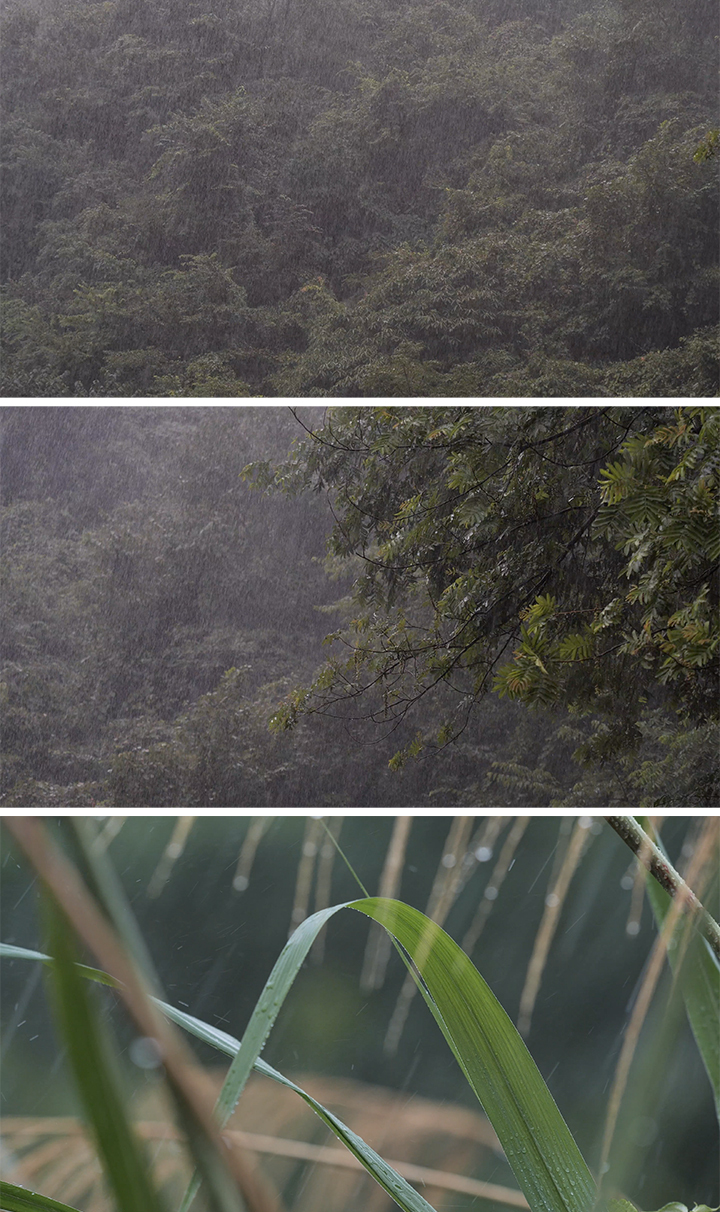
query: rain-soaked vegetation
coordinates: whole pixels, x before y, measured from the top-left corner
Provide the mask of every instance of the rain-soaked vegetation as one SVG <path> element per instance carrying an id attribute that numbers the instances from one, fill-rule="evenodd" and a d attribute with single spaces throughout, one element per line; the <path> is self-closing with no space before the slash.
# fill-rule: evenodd
<path id="1" fill-rule="evenodd" d="M 705 807 L 718 805 L 718 563 L 717 468 L 720 409 L 590 405 L 577 408 L 483 407 L 338 408 L 214 407 L 7 406 L 2 412 L 2 767 L 0 803 L 6 807 L 290 807 L 607 806 Z"/>
<path id="2" fill-rule="evenodd" d="M 633 817 L 368 816 L 78 817 L 48 822 L 8 817 L 2 857 L 3 1167 L 0 1207 L 15 1212 L 178 1212 L 196 1160 L 202 1181 L 194 1212 L 509 1212 L 634 1212 L 634 1207 L 711 1210 L 719 1200 L 716 1104 L 720 1107 L 720 929 L 717 925 L 720 822 L 717 817 L 654 817 L 640 825 Z M 225 1129 L 224 1161 L 200 1144 L 218 1093 L 217 1117 Z M 423 981 L 413 980 L 403 954 L 368 916 L 384 923 L 414 959 Z M 693 919 L 678 869 L 707 906 Z M 128 956 L 167 1016 L 148 1003 Z M 99 966 L 119 983 L 115 989 L 95 985 Z M 195 1057 L 166 1020 L 190 1031 Z M 645 866 L 676 891 L 673 902 Z M 222 1183 L 229 1162 L 238 1185 Z M 651 836 L 667 850 L 653 859 Z M 29 1190 L 63 1201 L 49 1205 Z"/>
<path id="3" fill-rule="evenodd" d="M 418 396 L 703 397 L 717 393 L 717 173 L 716 0 L 107 0 L 9 0 L 3 5 L 2 260 L 4 357 L 0 390 L 8 396 Z"/>

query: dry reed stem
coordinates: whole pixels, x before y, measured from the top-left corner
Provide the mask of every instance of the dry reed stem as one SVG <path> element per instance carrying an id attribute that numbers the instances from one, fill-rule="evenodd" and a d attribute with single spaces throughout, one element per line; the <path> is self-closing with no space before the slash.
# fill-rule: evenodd
<path id="1" fill-rule="evenodd" d="M 580 818 L 576 823 L 554 885 L 545 899 L 545 908 L 530 960 L 520 1001 L 517 1029 L 524 1038 L 529 1033 L 534 1006 L 539 990 L 546 961 L 572 877 L 579 863 L 590 836 L 589 825 L 585 823 L 588 818 Z"/>
<path id="2" fill-rule="evenodd" d="M 268 817 L 251 818 L 248 830 L 241 847 L 232 886 L 236 892 L 243 892 L 248 888 L 250 877 L 258 846 L 272 819 Z"/>
<path id="3" fill-rule="evenodd" d="M 668 943 L 681 916 L 694 895 L 686 883 L 677 890 L 651 951 L 645 973 L 624 1036 L 620 1055 L 616 1067 L 608 1105 L 599 1170 L 601 1182 L 607 1168 L 607 1164 L 621 1104 L 638 1041 L 662 968 L 667 951 Z M 704 832 L 687 869 L 687 881 L 694 881 L 705 865 L 712 847 L 717 844 L 718 818 L 708 822 L 712 827 Z"/>
<path id="4" fill-rule="evenodd" d="M 161 893 L 170 876 L 173 867 L 184 851 L 187 840 L 196 818 L 192 817 L 179 817 L 176 822 L 171 837 L 164 850 L 148 884 L 146 895 L 151 899 L 156 899 Z"/>
<path id="5" fill-rule="evenodd" d="M 461 943 L 462 950 L 470 957 L 485 926 L 509 869 L 516 850 L 522 838 L 531 818 L 527 817 L 517 817 L 504 843 L 499 856 L 472 922 Z"/>
<path id="6" fill-rule="evenodd" d="M 326 835 L 320 846 L 316 883 L 314 908 L 315 913 L 329 906 L 330 900 L 333 867 L 336 853 L 336 848 L 331 838 Z M 317 965 L 323 963 L 327 930 L 324 926 L 317 936 L 312 946 L 310 954 L 311 962 Z M 331 818 L 328 828 L 333 838 L 338 839 L 343 825 L 344 817 L 340 816 Z"/>
<path id="7" fill-rule="evenodd" d="M 295 892 L 288 937 L 292 935 L 297 926 L 306 918 L 309 905 L 311 884 L 322 831 L 321 820 L 311 817 L 306 818 L 301 855 L 297 871 Z"/>
<path id="8" fill-rule="evenodd" d="M 88 892 L 76 869 L 52 841 L 38 818 L 6 817 L 4 822 L 71 923 L 78 935 L 97 958 L 102 968 L 118 982 L 118 991 L 142 1035 L 157 1041 L 168 1079 L 204 1134 L 214 1145 L 218 1156 L 228 1167 L 252 1212 L 275 1212 L 256 1182 L 254 1175 L 236 1152 L 225 1149 L 213 1112 L 215 1099 L 212 1083 L 194 1059 L 178 1031 L 165 1020 L 150 1000 L 145 988 L 124 947 Z"/>
<path id="9" fill-rule="evenodd" d="M 452 821 L 424 914 L 439 925 L 443 924 L 452 905 L 462 877 L 462 864 L 458 862 L 458 855 L 465 850 L 472 826 L 473 817 L 456 817 Z M 407 972 L 386 1032 L 383 1048 L 386 1055 L 395 1055 L 417 987 L 413 973 Z M 421 940 L 413 960 L 415 967 L 422 971 L 423 963 L 431 944 L 431 937 L 428 932 L 425 950 Z"/>
<path id="10" fill-rule="evenodd" d="M 98 834 L 93 844 L 96 852 L 103 853 L 121 830 L 127 819 L 126 817 L 110 817 L 102 830 Z"/>
<path id="11" fill-rule="evenodd" d="M 399 892 L 406 850 L 413 818 L 409 816 L 400 816 L 395 818 L 392 834 L 385 858 L 378 891 L 380 897 L 395 898 Z M 391 943 L 388 933 L 378 923 L 371 923 L 360 979 L 360 988 L 365 994 L 382 987 L 391 951 Z"/>
<path id="12" fill-rule="evenodd" d="M 558 840 L 553 855 L 553 860 L 550 875 L 548 879 L 548 887 L 552 888 L 556 881 L 564 860 L 576 818 L 569 817 L 561 818 L 558 834 Z"/>
<path id="13" fill-rule="evenodd" d="M 467 848 L 473 821 L 471 817 L 460 817 L 455 819 L 438 870 L 429 899 L 426 915 L 440 925 L 444 923 L 455 900 L 465 882 L 466 867 L 464 861 L 468 854 Z"/>
<path id="14" fill-rule="evenodd" d="M 458 897 L 479 864 L 476 853 L 479 849 L 488 849 L 491 853 L 498 836 L 507 822 L 507 818 L 501 817 L 489 817 L 476 832 L 467 844 L 458 873 L 458 878 L 454 894 L 454 900 Z"/>
<path id="15" fill-rule="evenodd" d="M 289 1158 L 313 1164 L 351 1170 L 366 1174 L 364 1167 L 348 1150 L 335 1146 L 326 1146 L 234 1129 L 224 1131 L 230 1145 L 248 1152 Z M 528 1204 L 522 1192 L 460 1174 L 433 1169 L 402 1160 L 392 1159 L 387 1163 L 412 1184 L 430 1186 L 499 1202 L 508 1206 L 526 1209 Z M 27 1120 L 22 1117 L 7 1117 L 0 1121 L 0 1131 L 4 1136 L 25 1138 L 53 1133 L 61 1138 L 55 1142 L 61 1154 L 67 1153 L 68 1137 L 89 1146 L 81 1122 L 70 1118 Z M 134 1125 L 138 1135 L 147 1142 L 174 1142 L 183 1139 L 176 1128 L 160 1121 L 146 1121 Z M 166 1182 L 177 1171 L 170 1168 L 172 1164 L 167 1158 L 163 1163 L 163 1178 Z M 39 1167 L 33 1167 L 27 1174 L 34 1174 Z M 97 1167 L 95 1179 L 102 1178 Z"/>

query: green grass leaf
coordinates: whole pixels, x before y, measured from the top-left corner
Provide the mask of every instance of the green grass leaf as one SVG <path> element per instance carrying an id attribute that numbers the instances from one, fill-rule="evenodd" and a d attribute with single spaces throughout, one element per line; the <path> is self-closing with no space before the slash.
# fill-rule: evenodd
<path id="1" fill-rule="evenodd" d="M 281 951 L 240 1043 L 221 1031 L 159 1001 L 158 1005 L 166 1015 L 198 1038 L 234 1057 L 216 1107 L 222 1123 L 227 1121 L 253 1068 L 296 1091 L 320 1116 L 405 1212 L 431 1212 L 430 1205 L 354 1133 L 310 1096 L 261 1060 L 259 1056 L 281 1007 L 319 931 L 335 913 L 348 906 L 380 922 L 402 946 L 418 967 L 422 994 L 495 1129 L 533 1212 L 590 1212 L 598 1199 L 594 1181 L 549 1091 L 513 1024 L 466 955 L 443 930 L 420 912 L 395 900 L 367 898 L 327 908 L 304 920 Z M 183 1208 L 188 1208 L 197 1187 L 189 1188 Z"/>
<path id="2" fill-rule="evenodd" d="M 48 901 L 46 918 L 53 957 L 52 971 L 59 1023 L 69 1059 L 106 1174 L 117 1201 L 118 1212 L 163 1212 L 163 1205 L 152 1183 L 140 1143 L 135 1137 L 127 1117 L 117 1071 L 117 1062 L 104 1028 L 99 1009 L 94 1005 L 77 964 L 74 935 L 62 912 L 54 902 Z"/>
<path id="3" fill-rule="evenodd" d="M 234 1110 L 253 1067 L 293 1089 L 309 1104 L 405 1212 L 432 1212 L 431 1206 L 391 1167 L 344 1124 L 298 1087 L 269 1067 L 257 1062 L 280 1009 L 317 935 L 329 919 L 346 905 L 341 904 L 320 911 L 302 922 L 285 945 L 267 981 L 239 1045 L 233 1054 L 233 1060 L 225 1080 L 215 1109 L 222 1127 Z M 180 1212 L 187 1212 L 199 1188 L 198 1177 L 194 1176 L 184 1198 Z M 171 1016 L 178 1025 L 186 1025 L 175 1011 Z M 204 1035 L 206 1042 L 213 1042 Z"/>
<path id="4" fill-rule="evenodd" d="M 414 960 L 421 972 L 420 990 L 495 1129 L 533 1212 L 588 1212 L 597 1202 L 596 1186 L 580 1152 L 518 1032 L 467 956 L 447 934 L 420 912 L 399 902 L 380 898 L 367 898 L 323 910 L 304 920 L 286 944 L 264 988 L 224 1084 L 217 1106 L 222 1122 L 226 1122 L 265 1043 L 280 1008 L 318 932 L 335 913 L 348 906 L 383 924 Z"/>
<path id="5" fill-rule="evenodd" d="M 533 1212 L 590 1212 L 598 1197 L 594 1180 L 548 1089 L 517 1030 L 465 953 L 441 928 L 418 911 L 400 902 L 377 897 L 352 902 L 350 906 L 380 922 L 403 946 L 420 972 L 419 989 L 492 1123 Z"/>
<path id="6" fill-rule="evenodd" d="M 369 1146 L 336 1116 L 304 1090 L 258 1057 L 252 1067 L 260 1074 L 296 1092 L 317 1114 L 387 1192 L 404 1212 L 434 1212 L 431 1205 Z M 159 1008 L 174 1022 L 202 1041 L 234 1058 L 240 1054 L 241 1043 L 230 1035 L 180 1010 L 158 1001 Z"/>
<path id="7" fill-rule="evenodd" d="M 52 965 L 54 961 L 51 957 L 42 953 L 10 944 L 0 943 L 0 956 L 7 958 L 24 958 L 42 962 L 48 965 Z M 109 974 L 101 970 L 79 963 L 76 966 L 83 977 L 111 987 L 117 987 L 117 981 Z"/>
<path id="8" fill-rule="evenodd" d="M 0 1209 L 4 1212 L 76 1212 L 78 1210 L 66 1204 L 2 1180 L 0 1180 Z"/>

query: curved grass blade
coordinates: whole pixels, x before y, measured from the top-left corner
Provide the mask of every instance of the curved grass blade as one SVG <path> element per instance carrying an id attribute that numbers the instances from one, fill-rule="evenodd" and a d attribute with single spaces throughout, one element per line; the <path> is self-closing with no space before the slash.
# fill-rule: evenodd
<path id="1" fill-rule="evenodd" d="M 404 1212 L 434 1212 L 431 1205 L 404 1179 L 342 1121 L 304 1090 L 256 1056 L 251 1068 L 296 1092 L 319 1116 L 395 1201 Z M 155 1004 L 171 1020 L 197 1038 L 233 1058 L 239 1057 L 242 1043 L 230 1035 L 154 997 Z M 55 965 L 53 958 L 42 953 L 0 942 L 0 956 L 29 959 Z M 83 965 L 75 965 L 80 974 L 95 980 L 93 968 L 82 971 Z M 306 955 L 314 936 L 310 931 L 311 936 L 304 939 Z M 325 921 L 329 911 L 323 911 L 320 915 Z M 22 1212 L 34 1205 L 22 1204 Z M 61 1212 L 65 1212 L 65 1205 L 56 1205 Z"/>
<path id="2" fill-rule="evenodd" d="M 404 1212 L 434 1212 L 431 1205 L 369 1146 L 343 1122 L 308 1093 L 258 1057 L 252 1066 L 257 1072 L 294 1091 L 311 1107 L 333 1132 L 336 1136 L 354 1155 Z M 227 1033 L 164 1003 L 158 1002 L 159 1008 L 174 1022 L 202 1041 L 234 1058 L 240 1053 L 242 1043 Z"/>
<path id="3" fill-rule="evenodd" d="M 115 1058 L 98 1011 L 91 1001 L 81 973 L 77 969 L 74 935 L 60 908 L 48 900 L 46 914 L 54 959 L 52 969 L 60 1028 L 70 1062 L 109 1182 L 114 1192 L 119 1212 L 163 1212 L 163 1205 L 152 1183 L 140 1144 L 135 1138 L 127 1117 L 119 1084 Z"/>
<path id="4" fill-rule="evenodd" d="M 0 1180 L 0 1209 L 4 1212 L 79 1212 L 74 1207 L 2 1180 Z"/>
<path id="5" fill-rule="evenodd" d="M 0 943 L 0 955 L 9 958 L 21 958 L 39 961 L 51 966 L 54 962 L 52 957 L 39 952 L 9 944 Z M 109 974 L 103 971 L 77 962 L 76 967 L 83 977 L 111 987 L 117 987 L 117 981 Z"/>
<path id="6" fill-rule="evenodd" d="M 252 1068 L 294 1087 L 258 1058 L 282 1004 L 318 932 L 335 913 L 348 906 L 379 921 L 406 950 L 418 967 L 422 994 L 494 1126 L 533 1212 L 589 1212 L 598 1199 L 593 1179 L 520 1035 L 468 958 L 445 932 L 421 913 L 395 900 L 368 898 L 330 907 L 305 920 L 287 943 L 273 969 L 240 1045 L 225 1033 L 162 1003 L 159 1007 L 175 1022 L 234 1058 L 218 1101 L 218 1110 L 225 1119 L 232 1113 Z M 374 1152 L 356 1138 L 348 1145 L 404 1210 L 429 1209 L 429 1205 L 406 1183 L 400 1200 L 401 1187 L 388 1189 L 377 1167 Z M 335 1133 L 350 1131 L 318 1104 L 317 1110 Z M 188 1208 L 195 1191 L 189 1190 L 182 1208 Z M 308 1102 L 311 1098 L 296 1088 Z M 405 1182 L 395 1175 L 398 1185 Z"/>
<path id="7" fill-rule="evenodd" d="M 597 1202 L 595 1182 L 549 1091 L 516 1028 L 464 952 L 440 927 L 415 909 L 399 902 L 376 897 L 351 902 L 349 906 L 380 922 L 402 944 L 419 972 L 419 988 L 466 1076 L 491 1121 L 533 1212 L 590 1212 Z"/>
<path id="8" fill-rule="evenodd" d="M 216 1109 L 221 1125 L 225 1124 L 234 1109 L 255 1062 L 263 1048 L 282 1005 L 315 939 L 326 922 L 346 904 L 340 904 L 320 911 L 307 918 L 300 924 L 284 947 L 273 968 L 245 1031 L 238 1052 L 233 1061 L 218 1099 Z"/>
<path id="9" fill-rule="evenodd" d="M 307 918 L 300 924 L 284 947 L 274 966 L 257 1003 L 226 1077 L 215 1108 L 221 1127 L 226 1124 L 236 1105 L 258 1057 L 266 1041 L 281 1007 L 315 939 L 329 918 L 346 906 L 341 904 L 320 911 Z M 193 1175 L 179 1212 L 188 1212 L 200 1185 L 199 1176 Z"/>

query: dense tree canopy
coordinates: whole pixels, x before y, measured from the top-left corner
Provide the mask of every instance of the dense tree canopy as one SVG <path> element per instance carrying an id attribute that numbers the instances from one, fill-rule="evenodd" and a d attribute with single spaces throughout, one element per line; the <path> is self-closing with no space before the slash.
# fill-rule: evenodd
<path id="1" fill-rule="evenodd" d="M 291 726 L 300 712 L 313 711 L 389 722 L 404 719 L 411 705 L 439 688 L 456 701 L 435 738 L 442 746 L 465 729 L 475 706 L 491 689 L 529 704 L 556 704 L 601 722 L 586 752 L 601 756 L 636 749 L 646 708 L 671 706 L 690 730 L 717 718 L 720 633 L 718 606 L 720 543 L 717 509 L 720 414 L 712 409 L 593 408 L 451 408 L 335 410 L 273 479 L 282 488 L 308 484 L 329 490 L 335 519 L 330 548 L 337 560 L 357 567 L 348 625 L 334 635 L 343 654 L 329 661 L 310 690 L 296 691 L 277 715 L 277 724 Z M 270 468 L 256 468 L 255 475 L 273 475 Z"/>
<path id="2" fill-rule="evenodd" d="M 709 396 L 717 393 L 717 100 L 712 29 L 716 0 L 679 4 L 666 0 L 288 0 L 152 2 L 148 0 L 13 0 L 3 15 L 2 188 L 3 394 L 11 396 Z"/>

